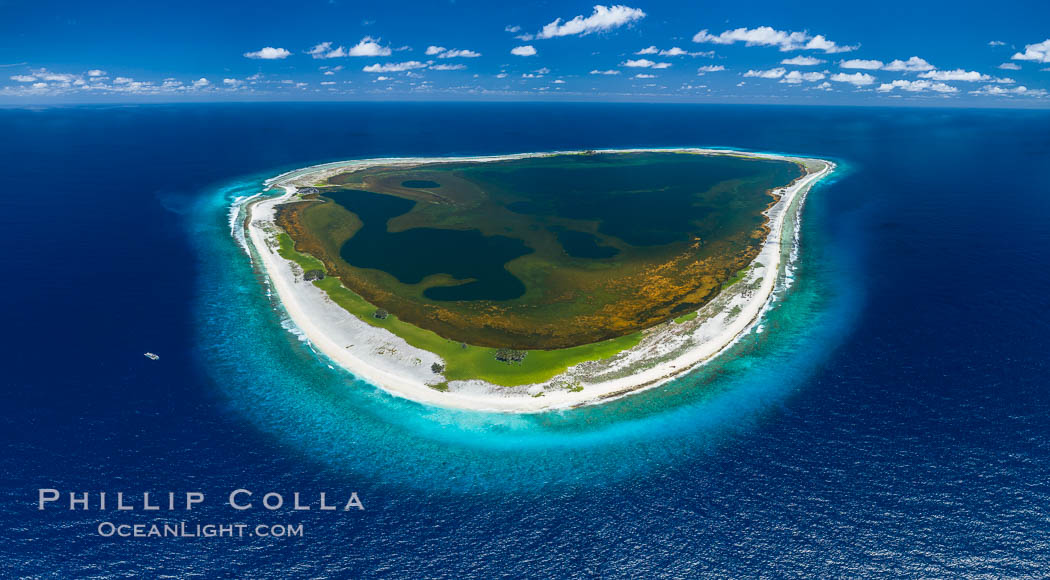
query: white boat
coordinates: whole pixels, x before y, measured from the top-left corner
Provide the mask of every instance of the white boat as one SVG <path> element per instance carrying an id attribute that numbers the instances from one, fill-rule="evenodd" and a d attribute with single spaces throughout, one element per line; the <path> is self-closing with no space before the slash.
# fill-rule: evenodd
<path id="1" fill-rule="evenodd" d="M 150 359 L 155 361 L 159 359 L 160 358 L 158 355 L 151 352 L 147 352 L 143 354 L 145 355 L 144 356 Z"/>

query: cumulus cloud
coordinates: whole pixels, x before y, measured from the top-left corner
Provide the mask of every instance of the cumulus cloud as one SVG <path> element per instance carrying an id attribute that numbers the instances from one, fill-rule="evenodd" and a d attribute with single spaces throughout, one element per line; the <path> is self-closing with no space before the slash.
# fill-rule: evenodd
<path id="1" fill-rule="evenodd" d="M 333 42 L 323 42 L 316 45 L 307 51 L 307 54 L 311 55 L 313 59 L 339 58 L 347 56 L 346 47 L 340 46 L 334 49 L 332 47 Z"/>
<path id="2" fill-rule="evenodd" d="M 476 58 L 481 56 L 481 53 L 475 51 L 463 49 L 452 49 L 440 52 L 437 54 L 438 58 L 455 58 L 459 57 L 466 58 Z"/>
<path id="3" fill-rule="evenodd" d="M 656 78 L 656 75 L 643 73 L 639 73 L 630 78 L 637 79 L 649 79 Z"/>
<path id="4" fill-rule="evenodd" d="M 348 56 L 358 57 L 365 56 L 369 57 L 388 56 L 392 54 L 392 49 L 388 46 L 383 46 L 379 43 L 381 39 L 365 36 L 359 43 L 352 47 L 347 52 Z"/>
<path id="5" fill-rule="evenodd" d="M 1003 63 L 998 66 L 999 69 L 1008 70 L 1019 70 L 1022 68 L 1015 63 L 1011 63 L 1007 62 L 1008 63 Z"/>
<path id="6" fill-rule="evenodd" d="M 100 77 L 105 75 L 106 71 L 98 69 L 92 69 L 87 72 L 88 77 Z"/>
<path id="7" fill-rule="evenodd" d="M 889 83 L 882 83 L 875 89 L 879 92 L 891 92 L 895 89 L 898 89 L 909 92 L 923 92 L 927 90 L 940 93 L 953 93 L 958 92 L 958 89 L 942 82 L 934 82 L 927 80 L 895 80 Z"/>
<path id="8" fill-rule="evenodd" d="M 600 70 L 594 69 L 596 70 L 591 70 L 589 74 L 594 75 L 619 75 L 621 71 L 613 69 L 604 70 Z"/>
<path id="9" fill-rule="evenodd" d="M 725 31 L 717 35 L 713 35 L 706 29 L 699 31 L 693 38 L 693 42 L 720 44 L 726 45 L 742 42 L 747 46 L 777 46 L 781 51 L 804 50 L 819 50 L 829 54 L 852 51 L 860 46 L 843 46 L 827 39 L 822 35 L 811 36 L 806 32 L 792 32 L 780 31 L 767 26 L 762 26 L 754 29 L 740 28 Z"/>
<path id="10" fill-rule="evenodd" d="M 439 54 L 445 51 L 446 48 L 438 46 L 430 45 L 432 46 L 428 46 L 425 52 L 426 55 L 431 56 Z"/>
<path id="11" fill-rule="evenodd" d="M 812 66 L 820 64 L 824 62 L 823 60 L 807 56 L 800 55 L 795 57 L 782 60 L 780 64 L 798 66 Z"/>
<path id="12" fill-rule="evenodd" d="M 12 80 L 23 83 L 29 83 L 37 81 L 37 77 L 30 75 L 14 75 L 9 77 Z"/>
<path id="13" fill-rule="evenodd" d="M 520 26 L 516 25 L 507 25 L 504 30 L 507 32 L 512 33 L 516 33 L 520 32 L 521 28 Z"/>
<path id="14" fill-rule="evenodd" d="M 377 63 L 363 67 L 363 72 L 378 73 L 401 72 L 424 68 L 429 65 L 418 61 L 409 61 L 400 63 L 385 63 L 381 64 Z"/>
<path id="15" fill-rule="evenodd" d="M 698 68 L 698 75 L 703 75 L 710 72 L 715 72 L 724 71 L 725 67 L 722 65 L 706 65 Z"/>
<path id="16" fill-rule="evenodd" d="M 751 77 L 769 79 L 778 79 L 782 77 L 786 74 L 786 69 L 780 67 L 767 70 L 749 70 L 743 74 L 746 77 Z"/>
<path id="17" fill-rule="evenodd" d="M 428 67 L 432 70 L 443 71 L 462 70 L 468 68 L 463 64 L 438 64 Z"/>
<path id="18" fill-rule="evenodd" d="M 1050 63 L 1050 38 L 1040 43 L 1025 45 L 1025 52 L 1017 52 L 1011 58 L 1015 60 L 1033 61 L 1043 63 Z"/>
<path id="19" fill-rule="evenodd" d="M 876 78 L 870 74 L 857 72 L 851 74 L 841 73 L 833 74 L 830 78 L 831 81 L 853 84 L 855 86 L 865 86 L 873 84 L 875 82 Z"/>
<path id="20" fill-rule="evenodd" d="M 913 56 L 905 61 L 899 60 L 894 60 L 885 66 L 883 70 L 899 72 L 920 72 L 933 70 L 935 67 L 922 58 Z"/>
<path id="21" fill-rule="evenodd" d="M 510 54 L 518 56 L 532 56 L 537 53 L 536 49 L 530 45 L 524 45 L 522 46 L 518 46 L 511 49 Z"/>
<path id="22" fill-rule="evenodd" d="M 201 88 L 209 86 L 212 83 L 206 78 L 202 77 L 202 78 L 196 80 L 192 82 L 192 86 L 196 88 Z"/>
<path id="23" fill-rule="evenodd" d="M 976 71 L 968 71 L 961 69 L 947 71 L 933 70 L 920 74 L 918 77 L 940 81 L 963 81 L 967 82 L 988 81 L 993 80 L 989 75 L 985 75 Z"/>
<path id="24" fill-rule="evenodd" d="M 1038 97 L 1043 97 L 1047 96 L 1047 91 L 1043 89 L 1030 89 L 1024 86 L 1020 86 L 1009 88 L 1005 88 L 995 85 L 987 85 L 971 92 L 971 94 L 980 95 L 1003 96 L 1013 96 L 1022 95 Z"/>
<path id="25" fill-rule="evenodd" d="M 823 80 L 825 78 L 825 74 L 820 72 L 804 72 L 793 70 L 784 75 L 780 82 L 788 84 L 800 84 L 804 82 L 815 82 Z"/>
<path id="26" fill-rule="evenodd" d="M 629 59 L 620 64 L 622 66 L 632 68 L 644 68 L 663 69 L 671 67 L 671 63 L 665 62 L 657 62 L 647 59 L 637 59 L 633 60 Z"/>
<path id="27" fill-rule="evenodd" d="M 592 14 L 586 17 L 579 15 L 566 22 L 559 18 L 546 25 L 534 37 L 538 39 L 546 39 L 574 35 L 587 35 L 592 33 L 608 31 L 639 20 L 646 16 L 644 11 L 623 5 L 614 5 L 610 7 L 602 5 L 595 5 Z"/>
<path id="28" fill-rule="evenodd" d="M 642 49 L 634 53 L 636 55 L 656 55 L 668 57 L 688 55 L 689 56 L 714 56 L 714 51 L 689 52 L 677 46 L 661 50 L 654 45 Z"/>
<path id="29" fill-rule="evenodd" d="M 989 41 L 988 45 L 992 47 L 1002 46 L 1006 44 L 1005 42 L 994 40 L 990 41 Z"/>
<path id="30" fill-rule="evenodd" d="M 262 59 L 267 60 L 284 59 L 291 55 L 291 52 L 283 48 L 277 48 L 268 46 L 256 51 L 245 52 L 243 56 L 253 59 Z"/>
<path id="31" fill-rule="evenodd" d="M 841 68 L 850 69 L 875 70 L 883 68 L 884 64 L 881 60 L 875 60 L 852 59 L 850 60 L 844 60 L 839 63 Z"/>

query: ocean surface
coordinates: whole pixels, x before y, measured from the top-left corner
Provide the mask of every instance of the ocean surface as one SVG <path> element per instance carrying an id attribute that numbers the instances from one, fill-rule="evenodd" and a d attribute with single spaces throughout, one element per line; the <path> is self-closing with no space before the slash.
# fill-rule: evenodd
<path id="1" fill-rule="evenodd" d="M 1045 574 L 1050 564 L 1050 149 L 1050 113 L 1040 111 L 548 104 L 240 104 L 0 109 L 0 216 L 5 282 L 0 288 L 5 323 L 0 486 L 0 563 L 5 577 L 551 577 L 1029 577 Z M 793 279 L 761 326 L 727 356 L 665 387 L 596 407 L 527 417 L 440 410 L 400 400 L 333 368 L 294 333 L 230 232 L 229 207 L 237 197 L 257 193 L 263 179 L 300 166 L 349 158 L 491 154 L 560 149 L 720 146 L 833 158 L 841 170 L 813 190 L 804 209 Z M 37 488 L 82 492 L 202 491 L 208 501 L 189 512 L 37 510 Z M 103 523 L 303 524 L 303 538 L 103 538 L 96 530 Z M 224 497 L 237 488 L 305 497 L 360 495 L 365 511 L 231 510 Z"/>

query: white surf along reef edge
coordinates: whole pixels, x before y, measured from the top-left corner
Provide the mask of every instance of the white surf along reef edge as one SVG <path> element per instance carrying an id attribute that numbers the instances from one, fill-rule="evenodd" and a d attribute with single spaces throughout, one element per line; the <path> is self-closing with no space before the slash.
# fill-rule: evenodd
<path id="1" fill-rule="evenodd" d="M 580 152 L 571 151 L 476 157 L 392 158 L 336 162 L 299 169 L 267 180 L 264 193 L 236 200 L 230 214 L 232 233 L 260 268 L 288 317 L 290 330 L 298 330 L 312 347 L 348 371 L 394 395 L 427 404 L 451 408 L 517 413 L 532 413 L 600 403 L 659 386 L 718 356 L 750 331 L 761 332 L 761 316 L 792 279 L 790 263 L 797 254 L 799 214 L 807 193 L 816 182 L 833 172 L 836 164 L 828 160 L 722 149 L 677 148 L 601 150 L 597 152 L 681 152 L 708 155 L 730 155 L 799 162 L 808 173 L 788 186 L 774 190 L 779 200 L 766 210 L 770 231 L 760 251 L 742 279 L 724 289 L 691 320 L 680 322 L 669 321 L 646 330 L 640 343 L 606 359 L 580 363 L 544 383 L 512 387 L 500 386 L 479 380 L 450 381 L 446 392 L 431 387 L 446 380 L 431 370 L 432 364 L 444 362 L 437 354 L 414 347 L 386 329 L 371 326 L 333 302 L 324 291 L 304 279 L 300 266 L 278 255 L 276 237 L 281 231 L 274 220 L 276 206 L 294 199 L 299 188 L 314 185 L 334 175 L 380 165 L 412 165 L 455 162 L 487 162 Z M 283 194 L 271 195 L 272 190 L 283 190 Z"/>

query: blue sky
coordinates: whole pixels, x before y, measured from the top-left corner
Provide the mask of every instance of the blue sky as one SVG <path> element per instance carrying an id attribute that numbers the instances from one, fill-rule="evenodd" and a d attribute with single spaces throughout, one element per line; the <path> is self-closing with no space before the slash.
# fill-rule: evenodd
<path id="1" fill-rule="evenodd" d="M 626 1 L 622 4 L 583 2 L 523 2 L 498 4 L 470 0 L 368 3 L 339 0 L 307 0 L 303 2 L 66 2 L 0 0 L 0 103 L 299 100 L 566 100 L 847 104 L 1050 107 L 1050 2 L 959 2 L 915 0 L 862 3 L 816 0 L 803 3 L 768 1 Z"/>

